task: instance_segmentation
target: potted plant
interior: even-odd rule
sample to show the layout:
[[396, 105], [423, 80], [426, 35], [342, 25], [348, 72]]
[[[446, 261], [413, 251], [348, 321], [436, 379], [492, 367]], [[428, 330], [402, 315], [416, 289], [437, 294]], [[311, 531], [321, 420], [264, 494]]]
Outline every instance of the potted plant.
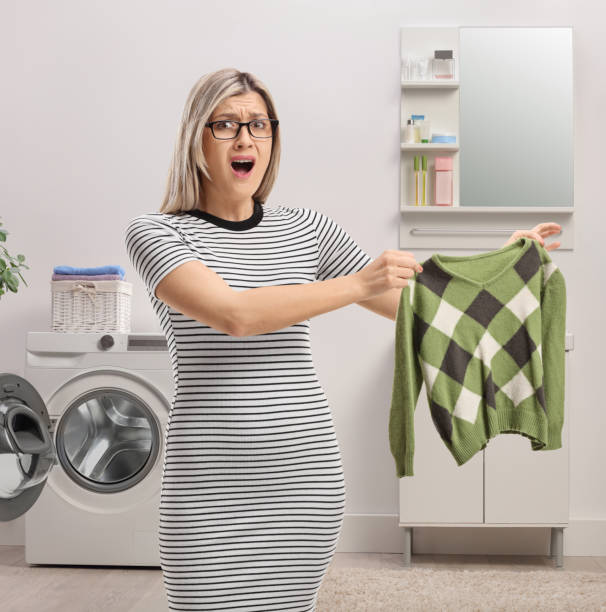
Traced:
[[[4, 246], [0, 244], [0, 298], [6, 291], [6, 287], [15, 294], [18, 290], [19, 281], [15, 273], [19, 276], [25, 285], [28, 286], [25, 280], [19, 271], [20, 267], [29, 269], [29, 266], [24, 264], [25, 256], [17, 253], [16, 260], [10, 255]], [[7, 242], [6, 237], [9, 232], [0, 228], [0, 243]], [[2, 223], [0, 220], [0, 227]]]

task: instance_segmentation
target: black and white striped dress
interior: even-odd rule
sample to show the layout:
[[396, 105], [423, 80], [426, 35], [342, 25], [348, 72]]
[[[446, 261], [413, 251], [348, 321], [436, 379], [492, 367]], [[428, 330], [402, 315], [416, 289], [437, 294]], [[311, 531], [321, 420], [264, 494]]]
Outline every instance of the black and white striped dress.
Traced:
[[199, 260], [216, 272], [236, 291], [265, 286], [309, 283], [354, 273], [373, 261], [339, 225], [328, 216], [308, 208], [267, 207], [255, 202], [253, 216], [243, 221], [228, 221], [198, 210], [187, 213], [147, 213], [130, 220], [124, 236], [130, 261], [144, 282], [167, 339], [175, 380], [175, 391], [164, 439], [165, 448], [160, 509], [159, 548], [167, 598], [171, 610], [228, 611], [314, 611], [321, 583], [335, 550], [344, 515], [345, 491], [342, 462], [329, 405], [315, 370], [310, 346], [310, 319], [267, 333], [242, 337], [230, 336], [181, 314], [155, 297], [156, 286], [165, 275], [187, 261]]

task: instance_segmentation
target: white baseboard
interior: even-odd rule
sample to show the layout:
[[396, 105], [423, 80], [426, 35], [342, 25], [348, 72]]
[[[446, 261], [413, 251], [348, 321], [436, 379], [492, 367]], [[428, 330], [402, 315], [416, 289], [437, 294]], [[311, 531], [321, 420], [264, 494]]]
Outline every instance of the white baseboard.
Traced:
[[[549, 554], [550, 534], [548, 528], [523, 527], [436, 527], [413, 527], [413, 554], [480, 554], [545, 555]], [[346, 514], [335, 552], [366, 552], [403, 553], [404, 541], [403, 528], [398, 527], [398, 515], [358, 515]], [[606, 556], [606, 520], [580, 519], [570, 521], [563, 533], [563, 556]], [[13, 521], [0, 523], [0, 545], [25, 545], [25, 521], [23, 516]]]

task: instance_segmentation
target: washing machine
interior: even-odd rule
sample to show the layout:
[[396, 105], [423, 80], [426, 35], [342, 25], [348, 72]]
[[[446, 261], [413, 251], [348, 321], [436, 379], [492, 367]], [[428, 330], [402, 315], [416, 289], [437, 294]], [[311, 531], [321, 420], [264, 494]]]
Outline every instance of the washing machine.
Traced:
[[161, 334], [28, 332], [24, 377], [0, 372], [0, 520], [12, 520], [25, 513], [25, 560], [30, 564], [160, 566], [158, 535], [161, 482], [167, 421], [174, 394], [174, 379], [165, 337]]

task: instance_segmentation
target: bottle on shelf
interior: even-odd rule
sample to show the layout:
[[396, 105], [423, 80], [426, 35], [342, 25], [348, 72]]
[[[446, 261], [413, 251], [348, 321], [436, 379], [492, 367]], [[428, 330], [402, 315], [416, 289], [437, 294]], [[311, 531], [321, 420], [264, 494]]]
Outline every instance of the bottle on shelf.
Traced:
[[427, 206], [427, 158], [424, 154], [423, 156], [415, 155], [413, 159], [415, 194], [414, 206]]
[[401, 77], [403, 81], [408, 81], [413, 79], [414, 70], [413, 70], [415, 58], [409, 55], [401, 59]]
[[426, 196], [427, 188], [427, 158], [424, 154], [422, 157], [422, 205], [425, 206], [427, 205], [427, 200]]
[[419, 180], [420, 182], [419, 175], [419, 156], [415, 154], [413, 163], [414, 171], [415, 196], [415, 206], [419, 206]]
[[414, 137], [415, 135], [414, 143], [421, 143], [420, 127], [425, 117], [424, 115], [416, 114], [412, 114], [411, 116], [413, 124], [414, 130]]
[[414, 128], [413, 121], [411, 118], [407, 120], [407, 124], [405, 130], [405, 143], [414, 143], [415, 141], [415, 133]]

